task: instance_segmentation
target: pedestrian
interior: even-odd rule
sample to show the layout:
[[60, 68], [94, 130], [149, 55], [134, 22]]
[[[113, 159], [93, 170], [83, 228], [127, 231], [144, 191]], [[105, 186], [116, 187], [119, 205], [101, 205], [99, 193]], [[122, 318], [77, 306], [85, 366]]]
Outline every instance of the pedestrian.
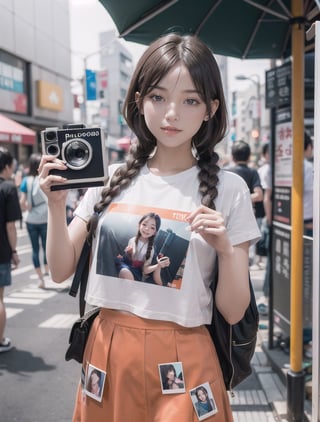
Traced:
[[[234, 324], [240, 320], [250, 301], [248, 273], [248, 250], [250, 242], [255, 242], [260, 235], [254, 215], [248, 188], [241, 178], [218, 167], [219, 156], [213, 149], [226, 135], [227, 115], [220, 73], [214, 55], [197, 37], [168, 34], [150, 45], [140, 59], [132, 78], [124, 105], [124, 115], [128, 125], [137, 138], [124, 163], [109, 166], [109, 183], [103, 188], [89, 188], [75, 213], [75, 217], [67, 228], [64, 215], [66, 194], [63, 190], [51, 191], [52, 184], [64, 184], [67, 179], [49, 173], [52, 168], [63, 170], [67, 167], [61, 160], [47, 155], [42, 157], [40, 168], [41, 186], [48, 196], [49, 212], [47, 253], [53, 280], [61, 283], [74, 272], [86, 236], [94, 233], [91, 263], [85, 302], [102, 308], [91, 329], [84, 355], [84, 367], [89, 364], [107, 373], [107, 381], [104, 388], [102, 401], [99, 405], [84, 395], [80, 384], [74, 412], [73, 420], [116, 421], [148, 422], [157, 420], [166, 422], [195, 420], [196, 416], [189, 390], [206, 382], [210, 383], [218, 410], [214, 420], [218, 422], [232, 422], [232, 412], [215, 349], [205, 324], [211, 324], [212, 310], [212, 294], [210, 290], [216, 255], [219, 261], [219, 280], [215, 299], [218, 308], [228, 322]], [[118, 246], [118, 239], [129, 239], [136, 230], [132, 223], [137, 217], [152, 211], [160, 215], [162, 231], [171, 230], [170, 240], [180, 239], [189, 241], [185, 256], [180, 257], [181, 289], [175, 289], [139, 281], [119, 279], [114, 259]], [[186, 392], [163, 395], [159, 371], [159, 364], [181, 362], [184, 368]], [[167, 244], [166, 251], [171, 260], [177, 261], [178, 252]], [[103, 274], [96, 270], [100, 259], [106, 263], [107, 273]]]
[[[268, 253], [268, 249], [267, 245], [269, 234], [269, 227], [267, 221], [264, 202], [262, 202], [261, 206], [259, 202], [256, 206], [259, 204], [262, 208], [260, 211], [260, 217], [257, 217], [257, 222], [262, 234], [262, 237], [256, 245], [256, 255], [258, 258], [256, 262], [256, 265], [261, 268], [265, 268], [264, 257], [267, 257]], [[260, 165], [258, 168], [258, 172], [260, 179], [263, 192], [263, 198], [268, 185], [268, 181], [270, 170], [270, 162], [269, 143], [265, 143], [262, 147], [261, 156], [261, 160]]]
[[[231, 154], [234, 166], [227, 169], [237, 174], [245, 180], [250, 191], [252, 204], [259, 228], [261, 226], [262, 218], [265, 216], [263, 202], [263, 192], [259, 175], [257, 170], [248, 166], [251, 153], [251, 149], [249, 144], [242, 140], [238, 140], [232, 146]], [[249, 266], [254, 266], [256, 257], [255, 245], [252, 245], [249, 254]]]
[[[40, 154], [31, 154], [29, 161], [29, 175], [23, 178], [20, 188], [20, 203], [22, 208], [26, 213], [25, 220], [32, 248], [32, 260], [38, 279], [38, 288], [45, 288], [44, 276], [49, 276], [49, 269], [46, 257], [47, 220], [48, 209], [46, 196], [42, 191], [39, 186], [38, 168], [40, 163], [41, 158]], [[44, 273], [42, 270], [40, 260], [40, 245], [42, 246], [43, 263]]]
[[11, 285], [12, 280], [11, 275], [11, 270], [17, 267], [20, 261], [17, 252], [17, 240], [16, 221], [21, 220], [22, 217], [17, 190], [12, 177], [14, 170], [14, 160], [12, 155], [6, 148], [0, 147], [0, 352], [9, 351], [12, 347], [11, 341], [8, 337], [4, 337], [4, 333], [6, 324], [6, 313], [4, 301], [4, 287]]

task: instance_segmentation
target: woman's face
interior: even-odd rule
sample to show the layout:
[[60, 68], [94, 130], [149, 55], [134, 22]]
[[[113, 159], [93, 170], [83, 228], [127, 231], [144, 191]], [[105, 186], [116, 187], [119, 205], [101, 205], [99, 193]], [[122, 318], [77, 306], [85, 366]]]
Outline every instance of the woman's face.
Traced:
[[207, 399], [207, 395], [203, 390], [199, 390], [197, 393], [198, 400], [202, 402], [205, 402]]
[[97, 374], [95, 373], [94, 372], [91, 376], [91, 392], [96, 395], [99, 395], [99, 378]]
[[174, 369], [173, 371], [172, 369], [168, 371], [167, 376], [168, 380], [172, 380], [172, 382], [175, 378], [175, 374]]
[[156, 233], [156, 222], [154, 218], [148, 217], [141, 222], [139, 228], [140, 234], [143, 239], [147, 239], [155, 235]]
[[[163, 77], [157, 85], [153, 87], [143, 100], [142, 112], [147, 126], [157, 140], [157, 145], [170, 148], [180, 148], [183, 146], [190, 148], [192, 138], [199, 130], [203, 122], [209, 119], [206, 106], [195, 86], [188, 70], [183, 64], [179, 63], [171, 69], [167, 75]], [[212, 101], [213, 112], [217, 109]], [[137, 93], [135, 98], [139, 99], [139, 93]]]

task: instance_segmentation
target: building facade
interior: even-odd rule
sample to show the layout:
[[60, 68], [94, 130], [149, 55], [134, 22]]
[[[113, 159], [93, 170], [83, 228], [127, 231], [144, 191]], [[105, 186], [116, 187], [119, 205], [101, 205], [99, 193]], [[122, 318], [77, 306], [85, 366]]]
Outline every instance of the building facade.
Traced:
[[[0, 136], [0, 144], [7, 146], [21, 163], [25, 163], [32, 151], [40, 151], [40, 131], [47, 127], [60, 127], [64, 124], [72, 122], [72, 113], [73, 105], [70, 87], [71, 77], [71, 62], [70, 39], [69, 4], [66, 0], [0, 0], [0, 114], [35, 131], [36, 135], [33, 144], [26, 144], [17, 137], [13, 141]], [[0, 127], [0, 134], [6, 129]]]
[[230, 126], [231, 137], [230, 148], [232, 147], [232, 143], [237, 140], [243, 140], [250, 144], [252, 155], [252, 159], [257, 162], [260, 157], [262, 145], [269, 142], [271, 137], [270, 130], [270, 110], [265, 108], [265, 89], [264, 84], [261, 84], [259, 91], [259, 98], [257, 94], [257, 88], [254, 84], [250, 84], [246, 90], [233, 92], [232, 94], [231, 113], [231, 128]]
[[122, 137], [130, 134], [122, 115], [122, 110], [123, 104], [131, 78], [134, 69], [134, 65], [132, 55], [128, 50], [116, 37], [114, 30], [100, 33], [99, 39], [100, 45], [100, 65], [102, 70], [107, 72], [107, 84], [104, 96], [105, 98], [101, 99], [101, 107], [104, 112], [104, 115], [101, 120], [101, 125], [106, 128], [107, 136], [118, 137]]

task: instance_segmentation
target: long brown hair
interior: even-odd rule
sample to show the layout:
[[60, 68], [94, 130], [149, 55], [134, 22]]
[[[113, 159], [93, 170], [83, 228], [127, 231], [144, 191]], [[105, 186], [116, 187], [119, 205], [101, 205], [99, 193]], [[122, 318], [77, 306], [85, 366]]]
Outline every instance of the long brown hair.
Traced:
[[[133, 74], [124, 104], [123, 114], [129, 127], [137, 138], [135, 143], [131, 146], [128, 157], [124, 164], [119, 167], [111, 179], [109, 185], [102, 190], [101, 200], [94, 206], [95, 214], [88, 223], [89, 237], [93, 235], [97, 224], [98, 216], [121, 191], [128, 186], [147, 161], [156, 146], [156, 139], [147, 126], [143, 115], [140, 111], [144, 98], [151, 89], [155, 85], [171, 70], [174, 65], [180, 62], [188, 69], [194, 84], [207, 108], [208, 115], [211, 115], [211, 105], [213, 100], [219, 100], [219, 106], [215, 114], [208, 121], [204, 121], [199, 130], [194, 136], [192, 142], [197, 151], [199, 174], [199, 190], [202, 195], [202, 204], [215, 209], [214, 201], [217, 195], [218, 174], [219, 168], [217, 164], [219, 158], [213, 148], [224, 138], [227, 128], [227, 113], [220, 72], [214, 56], [207, 46], [195, 36], [182, 36], [175, 34], [169, 34], [158, 39], [149, 46], [141, 57]], [[136, 92], [140, 94], [139, 103], [136, 102]]]

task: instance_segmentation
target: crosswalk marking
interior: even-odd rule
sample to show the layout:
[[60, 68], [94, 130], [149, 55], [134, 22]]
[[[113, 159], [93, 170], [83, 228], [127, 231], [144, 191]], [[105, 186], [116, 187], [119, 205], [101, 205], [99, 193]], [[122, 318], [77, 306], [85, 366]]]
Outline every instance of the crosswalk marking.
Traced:
[[10, 297], [8, 297], [4, 298], [4, 303], [7, 304], [16, 304], [33, 305], [37, 305], [41, 303], [42, 299], [21, 298], [12, 298], [10, 294]]
[[[6, 305], [6, 313], [7, 319], [15, 317], [31, 306], [36, 306], [53, 297], [59, 293], [68, 290], [73, 279], [71, 278], [62, 283], [54, 283], [49, 276], [45, 277], [45, 289], [40, 289], [38, 286], [38, 276], [35, 272], [34, 267], [31, 263], [27, 265], [21, 265], [16, 269], [11, 271], [13, 278], [16, 276], [23, 275], [29, 282], [23, 286], [23, 288], [14, 289], [11, 293], [4, 297], [4, 302]], [[76, 319], [78, 318], [78, 314], [57, 314], [42, 323], [38, 327], [57, 328], [70, 328]], [[17, 247], [19, 255], [31, 254], [32, 249], [30, 243], [28, 243]], [[17, 222], [17, 234], [20, 239], [29, 235], [25, 227], [20, 228], [20, 222]]]
[[25, 309], [21, 308], [14, 308], [6, 307], [6, 318], [8, 319], [20, 313]]
[[18, 268], [12, 271], [12, 275], [13, 277], [17, 275], [25, 273], [30, 271], [34, 268], [33, 265], [28, 265], [24, 266], [20, 268]]
[[38, 289], [38, 291], [29, 292], [27, 291], [26, 290], [12, 293], [9, 297], [12, 298], [24, 298], [41, 299], [45, 299], [50, 298], [56, 295], [57, 293], [58, 292], [54, 292], [43, 290]]
[[40, 324], [39, 323], [39, 327], [44, 328], [71, 328], [73, 323], [74, 323], [79, 316], [76, 314], [56, 314]]

